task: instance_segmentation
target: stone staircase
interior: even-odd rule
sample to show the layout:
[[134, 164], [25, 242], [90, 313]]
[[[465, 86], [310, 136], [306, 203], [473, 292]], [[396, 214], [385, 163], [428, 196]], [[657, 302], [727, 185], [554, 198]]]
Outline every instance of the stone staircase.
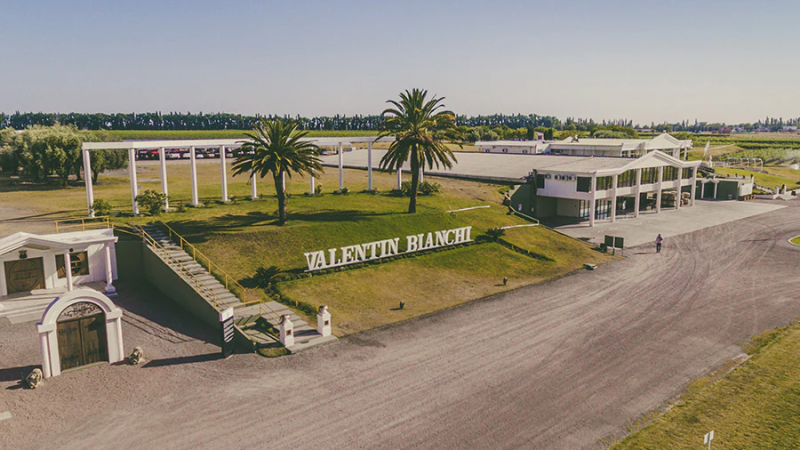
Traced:
[[295, 345], [286, 348], [293, 353], [336, 340], [334, 336], [323, 337], [296, 314], [286, 306], [274, 301], [246, 305], [186, 252], [155, 225], [147, 225], [140, 228], [162, 248], [155, 248], [154, 252], [197, 292], [219, 311], [229, 307], [234, 307], [234, 324], [237, 330], [253, 343], [255, 347], [274, 347], [282, 345], [277, 337], [281, 316], [289, 314], [294, 326], [295, 334]]

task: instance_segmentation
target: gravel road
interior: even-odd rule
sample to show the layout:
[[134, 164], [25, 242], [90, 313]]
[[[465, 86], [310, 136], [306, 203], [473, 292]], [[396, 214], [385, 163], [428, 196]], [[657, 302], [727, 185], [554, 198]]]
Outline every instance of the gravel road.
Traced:
[[[520, 289], [417, 320], [343, 339], [337, 343], [292, 356], [271, 360], [243, 354], [221, 362], [201, 355], [214, 350], [196, 332], [169, 339], [142, 331], [152, 319], [165, 333], [165, 314], [140, 310], [136, 324], [125, 322], [125, 348], [141, 345], [155, 358], [168, 362], [144, 367], [106, 366], [65, 374], [33, 392], [14, 388], [9, 380], [0, 378], [6, 402], [14, 417], [0, 423], [0, 448], [312, 448], [445, 449], [476, 448], [509, 449], [595, 449], [606, 436], [622, 434], [629, 422], [675, 398], [689, 381], [743, 354], [739, 344], [765, 329], [788, 324], [800, 315], [798, 266], [800, 251], [786, 241], [800, 231], [800, 205], [790, 201], [787, 208], [667, 239], [659, 256], [650, 247], [630, 249], [625, 260], [543, 284]], [[37, 361], [35, 337], [30, 347]]]

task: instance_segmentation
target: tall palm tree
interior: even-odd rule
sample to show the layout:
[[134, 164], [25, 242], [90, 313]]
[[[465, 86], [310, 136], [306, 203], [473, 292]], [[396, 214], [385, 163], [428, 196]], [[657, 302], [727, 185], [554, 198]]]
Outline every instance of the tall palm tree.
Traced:
[[296, 122], [286, 119], [275, 118], [271, 119], [262, 118], [254, 124], [252, 132], [245, 133], [250, 139], [244, 142], [241, 147], [242, 153], [234, 162], [232, 167], [234, 175], [245, 173], [263, 178], [268, 174], [272, 174], [278, 199], [279, 211], [279, 224], [284, 225], [287, 220], [286, 195], [283, 184], [284, 175], [290, 178], [294, 172], [302, 175], [307, 174], [314, 176], [323, 171], [319, 156], [320, 151], [319, 147], [312, 143], [301, 139], [306, 136], [307, 131], [298, 131]]
[[454, 113], [444, 109], [442, 102], [445, 97], [427, 99], [427, 91], [417, 88], [399, 94], [400, 101], [389, 100], [386, 102], [394, 106], [383, 111], [382, 116], [385, 120], [381, 123], [378, 138], [386, 136], [394, 136], [395, 140], [381, 160], [380, 165], [382, 169], [400, 170], [405, 162], [409, 161], [412, 175], [409, 209], [409, 213], [416, 213], [417, 193], [421, 168], [443, 166], [450, 169], [453, 162], [457, 162], [455, 155], [444, 143], [444, 139], [457, 142], [460, 146], [463, 138], [456, 127]]

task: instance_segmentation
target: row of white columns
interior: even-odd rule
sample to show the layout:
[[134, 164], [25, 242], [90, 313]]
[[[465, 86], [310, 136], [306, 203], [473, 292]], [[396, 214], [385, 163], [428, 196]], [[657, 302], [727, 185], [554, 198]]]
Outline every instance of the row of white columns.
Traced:
[[[589, 223], [590, 227], [594, 227], [595, 223], [597, 196], [597, 174], [593, 174], [591, 181], [590, 216]], [[634, 217], [639, 217], [641, 186], [641, 169], [635, 169], [636, 177], [636, 183], [634, 187]], [[618, 174], [612, 175], [611, 202], [611, 211], [610, 220], [613, 224], [616, 220], [616, 204], [617, 194]], [[663, 178], [663, 170], [664, 166], [658, 166], [658, 172], [656, 198], [656, 213], [661, 213], [661, 206]], [[697, 171], [697, 167], [693, 167], [690, 200], [690, 206], [695, 206]], [[677, 180], [678, 184], [677, 195], [675, 209], [680, 209], [681, 198], [683, 170], [679, 167]], [[715, 198], [716, 196], [716, 183], [715, 185]], [[704, 190], [701, 191], [702, 198]], [[705, 185], [701, 186], [704, 189]]]
[[[131, 198], [133, 213], [139, 215], [139, 208], [135, 198], [139, 193], [136, 166], [136, 149], [128, 149], [128, 155], [129, 163], [128, 167], [131, 189]], [[89, 216], [94, 217], [92, 206], [94, 202], [93, 187], [91, 177], [91, 159], [89, 150], [83, 150], [83, 158], [87, 199], [87, 205]], [[189, 147], [189, 153], [192, 205], [197, 207], [199, 203], [196, 147]], [[226, 146], [221, 146], [219, 150], [220, 154], [220, 166], [222, 186], [222, 202], [229, 201], [227, 178], [226, 156]], [[168, 187], [165, 148], [161, 147], [157, 150], [160, 162], [160, 170], [161, 192], [168, 195]], [[344, 167], [343, 156], [343, 142], [338, 142], [339, 191], [344, 188], [343, 171]], [[368, 176], [368, 190], [373, 190], [372, 142], [368, 142], [368, 162], [367, 166]], [[251, 198], [258, 199], [257, 184], [255, 174], [250, 177], [251, 191]], [[402, 169], [397, 169], [397, 189], [401, 189], [402, 179]], [[309, 193], [315, 194], [315, 177], [310, 176]], [[423, 182], [423, 170], [420, 168], [420, 182]], [[164, 208], [169, 208], [168, 201]], [[285, 190], [285, 174], [283, 181]]]

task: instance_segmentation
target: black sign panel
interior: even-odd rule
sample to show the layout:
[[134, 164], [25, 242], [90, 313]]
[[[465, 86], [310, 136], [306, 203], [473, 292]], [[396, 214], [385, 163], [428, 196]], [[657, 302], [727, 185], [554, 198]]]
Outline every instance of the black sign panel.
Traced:
[[617, 248], [623, 249], [624, 247], [624, 238], [622, 237], [614, 237], [614, 247]]
[[222, 327], [222, 341], [221, 345], [223, 357], [227, 357], [234, 353], [234, 322], [233, 317], [231, 317], [221, 322]]
[[614, 238], [615, 237], [606, 235], [604, 239], [604, 242], [607, 247], [613, 247], [614, 245]]

